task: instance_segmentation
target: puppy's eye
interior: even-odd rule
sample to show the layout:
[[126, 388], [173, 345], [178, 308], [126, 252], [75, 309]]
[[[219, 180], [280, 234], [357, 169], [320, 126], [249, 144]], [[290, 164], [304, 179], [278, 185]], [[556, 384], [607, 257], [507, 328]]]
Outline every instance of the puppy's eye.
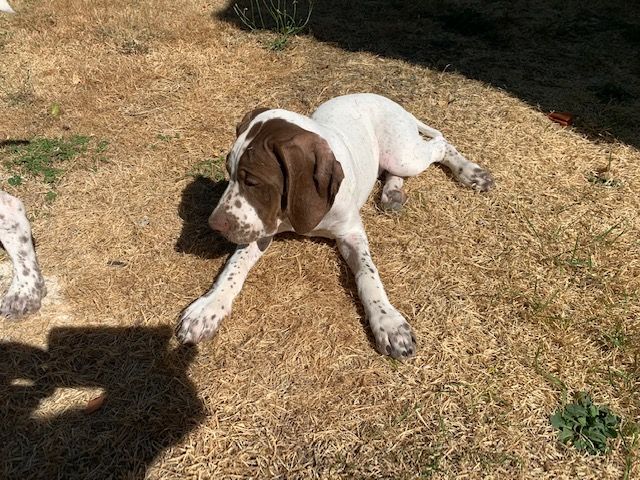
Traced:
[[246, 174], [244, 181], [245, 185], [250, 186], [256, 186], [259, 184], [259, 180], [257, 178], [250, 174]]

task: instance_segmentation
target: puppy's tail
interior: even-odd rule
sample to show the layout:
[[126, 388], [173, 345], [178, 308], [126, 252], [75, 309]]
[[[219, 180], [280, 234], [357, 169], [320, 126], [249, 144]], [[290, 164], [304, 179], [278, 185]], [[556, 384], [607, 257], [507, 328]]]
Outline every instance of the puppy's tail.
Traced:
[[439, 131], [435, 129], [430, 127], [422, 122], [416, 119], [416, 122], [419, 132], [424, 135], [434, 139], [443, 137], [443, 134]]

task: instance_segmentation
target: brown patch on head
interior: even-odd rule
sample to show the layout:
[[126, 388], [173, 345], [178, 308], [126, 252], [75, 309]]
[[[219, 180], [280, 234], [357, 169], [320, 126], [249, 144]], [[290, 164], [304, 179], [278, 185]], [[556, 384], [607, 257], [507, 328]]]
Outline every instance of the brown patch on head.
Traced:
[[241, 156], [238, 163], [237, 176], [241, 193], [256, 210], [267, 231], [275, 231], [278, 218], [287, 217], [296, 232], [307, 233], [315, 228], [332, 206], [341, 182], [344, 177], [341, 165], [337, 161], [326, 141], [318, 135], [282, 119], [273, 119], [263, 123], [262, 127]]
[[236, 129], [236, 136], [238, 137], [246, 130], [253, 119], [258, 115], [266, 111], [270, 110], [270, 108], [260, 107], [245, 114], [241, 121], [237, 124]]

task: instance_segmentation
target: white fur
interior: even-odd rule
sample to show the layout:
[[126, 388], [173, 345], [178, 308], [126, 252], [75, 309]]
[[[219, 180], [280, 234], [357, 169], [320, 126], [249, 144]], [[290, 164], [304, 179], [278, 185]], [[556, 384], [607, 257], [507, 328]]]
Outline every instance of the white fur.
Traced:
[[9, 4], [7, 0], [0, 0], [0, 11], [2, 12], [14, 14], [15, 12]]
[[37, 261], [32, 242], [30, 225], [26, 217], [24, 206], [21, 201], [5, 192], [0, 191], [0, 241], [11, 259], [13, 264], [13, 279], [0, 305], [0, 314], [9, 318], [17, 318], [40, 309], [41, 300], [46, 293], [44, 282]]
[[[236, 183], [236, 163], [249, 144], [246, 134], [255, 122], [264, 122], [270, 119], [284, 119], [306, 130], [316, 133], [327, 141], [336, 159], [342, 166], [344, 178], [330, 210], [308, 236], [322, 236], [336, 239], [339, 250], [355, 276], [359, 294], [379, 351], [397, 358], [406, 358], [415, 354], [415, 339], [407, 321], [390, 303], [370, 254], [366, 234], [358, 211], [368, 198], [379, 175], [387, 171], [382, 198], [383, 203], [392, 203], [393, 198], [404, 195], [401, 191], [404, 177], [417, 175], [434, 162], [442, 163], [451, 169], [453, 175], [462, 183], [480, 190], [488, 190], [493, 184], [489, 174], [462, 156], [447, 142], [439, 131], [427, 126], [397, 104], [384, 97], [371, 94], [354, 94], [335, 98], [321, 105], [311, 117], [280, 109], [269, 110], [257, 115], [235, 143], [230, 154], [230, 184], [227, 191], [235, 191], [239, 195]], [[230, 259], [211, 290], [195, 302], [183, 313], [177, 333], [179, 339], [184, 342], [194, 343], [212, 336], [218, 327], [221, 318], [229, 313], [230, 307], [249, 271], [263, 253], [255, 242], [240, 248]], [[249, 224], [253, 230], [265, 231], [262, 222], [248, 210], [246, 201], [236, 213], [238, 220]], [[218, 208], [230, 209], [235, 197], [225, 192]], [[278, 232], [293, 230], [286, 220], [278, 227]], [[236, 272], [235, 285], [231, 286], [228, 276], [230, 271]], [[430, 136], [430, 140], [422, 139], [420, 133]], [[225, 305], [224, 312], [218, 305]]]

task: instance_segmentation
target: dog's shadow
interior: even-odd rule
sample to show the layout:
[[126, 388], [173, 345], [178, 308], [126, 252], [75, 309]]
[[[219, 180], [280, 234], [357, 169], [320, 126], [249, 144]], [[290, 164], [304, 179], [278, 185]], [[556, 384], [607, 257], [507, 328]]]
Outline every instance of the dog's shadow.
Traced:
[[196, 176], [183, 190], [180, 203], [178, 209], [178, 213], [183, 222], [181, 233], [175, 245], [175, 251], [191, 254], [208, 259], [217, 258], [230, 254], [235, 250], [236, 246], [211, 230], [208, 224], [208, 219], [222, 196], [228, 184], [228, 180], [215, 181], [208, 177]]

